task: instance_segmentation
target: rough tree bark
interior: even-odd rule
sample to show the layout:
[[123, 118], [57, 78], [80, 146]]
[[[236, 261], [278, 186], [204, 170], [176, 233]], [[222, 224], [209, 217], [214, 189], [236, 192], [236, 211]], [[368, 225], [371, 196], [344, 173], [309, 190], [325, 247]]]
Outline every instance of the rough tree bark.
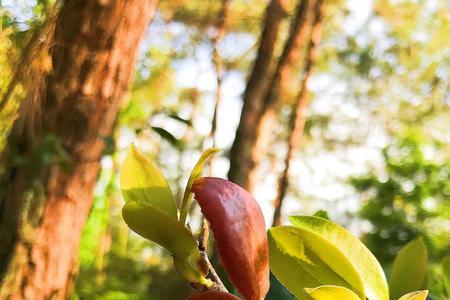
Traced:
[[301, 82], [301, 87], [290, 117], [288, 140], [288, 150], [285, 159], [285, 167], [279, 179], [279, 183], [277, 195], [274, 202], [274, 213], [272, 226], [277, 226], [281, 225], [281, 212], [283, 201], [286, 195], [287, 189], [289, 185], [289, 175], [290, 163], [298, 146], [304, 128], [305, 122], [304, 111], [309, 101], [307, 85], [312, 73], [313, 67], [318, 55], [318, 47], [321, 37], [322, 13], [323, 0], [317, 0], [314, 6], [314, 16], [309, 44], [305, 58], [303, 79]]
[[[289, 81], [295, 68], [299, 66], [297, 62], [301, 54], [301, 50], [304, 45], [308, 32], [309, 26], [308, 26], [311, 13], [311, 0], [301, 0], [296, 11], [296, 15], [291, 25], [289, 36], [287, 40], [273, 76], [269, 78], [269, 83], [263, 91], [264, 94], [258, 99], [252, 99], [254, 110], [245, 110], [245, 97], [244, 100], [244, 108], [241, 115], [241, 119], [231, 153], [229, 178], [250, 191], [254, 190], [255, 180], [254, 173], [259, 163], [266, 152], [278, 110]], [[240, 129], [247, 134], [242, 136]]]
[[229, 180], [245, 188], [249, 185], [247, 183], [249, 171], [254, 168], [253, 161], [251, 159], [251, 147], [254, 141], [255, 126], [263, 107], [263, 98], [267, 89], [269, 81], [271, 77], [271, 67], [274, 57], [274, 48], [279, 32], [280, 24], [285, 14], [286, 0], [272, 0], [267, 7], [263, 30], [261, 36], [259, 48], [252, 72], [247, 83], [243, 98], [243, 106], [240, 120], [233, 145], [230, 151], [230, 169], [228, 175]]
[[[104, 145], [104, 138], [111, 135], [121, 99], [128, 87], [139, 44], [155, 11], [156, 0], [120, 0], [110, 1], [88, 0], [66, 0], [62, 6], [56, 25], [52, 58], [54, 69], [46, 80], [45, 92], [35, 102], [31, 113], [19, 115], [8, 141], [9, 150], [5, 152], [7, 167], [6, 172], [0, 182], [0, 299], [62, 299], [66, 298], [73, 273], [81, 232], [92, 203], [92, 195], [99, 169], [99, 163]], [[41, 157], [50, 140], [57, 151], [51, 155], [65, 161], [66, 166], [48, 161]], [[26, 99], [21, 106], [31, 106], [30, 100]], [[64, 155], [57, 156], [56, 152]]]

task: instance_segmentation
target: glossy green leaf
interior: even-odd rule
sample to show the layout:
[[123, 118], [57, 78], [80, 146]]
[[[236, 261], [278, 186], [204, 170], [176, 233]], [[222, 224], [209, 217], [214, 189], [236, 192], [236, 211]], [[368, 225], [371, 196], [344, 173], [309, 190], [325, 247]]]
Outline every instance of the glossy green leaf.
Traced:
[[334, 245], [314, 232], [299, 228], [288, 226], [282, 226], [269, 229], [270, 266], [273, 273], [286, 288], [299, 299], [309, 299], [304, 290], [306, 288], [313, 288], [325, 285], [336, 285], [345, 287], [350, 289], [361, 297], [365, 296], [363, 283], [357, 270], [348, 258]]
[[173, 255], [175, 268], [187, 281], [210, 285], [210, 282], [202, 276], [204, 273], [200, 253], [197, 247], [197, 242], [189, 230], [175, 219], [169, 216], [163, 211], [153, 206], [139, 203], [136, 201], [128, 201], [122, 209], [122, 214], [125, 221], [130, 228], [141, 236], [150, 240], [166, 248]]
[[120, 175], [120, 184], [121, 190], [126, 202], [132, 201], [156, 207], [161, 210], [170, 217], [176, 219], [177, 215], [177, 210], [174, 197], [170, 188], [165, 178], [154, 163], [145, 155], [138, 150], [133, 144], [121, 168]]
[[204, 151], [191, 172], [190, 176], [187, 183], [182, 202], [180, 210], [180, 222], [183, 223], [186, 221], [188, 209], [191, 202], [193, 198], [193, 194], [191, 191], [192, 186], [195, 180], [201, 177], [204, 169], [204, 165], [209, 158], [220, 150], [216, 148], [211, 148]]
[[389, 285], [392, 297], [396, 299], [407, 293], [414, 291], [425, 289], [427, 284], [427, 261], [428, 257], [427, 250], [421, 237], [410, 242], [401, 249], [395, 259], [391, 271]]
[[377, 300], [389, 300], [389, 295], [388, 287], [383, 270], [377, 260], [373, 255], [361, 241], [352, 235], [345, 229], [339, 225], [323, 218], [306, 216], [293, 216], [289, 218], [294, 226], [316, 233], [339, 249], [356, 268], [364, 284], [365, 295], [370, 299]]
[[335, 300], [339, 299], [346, 300], [362, 300], [354, 292], [347, 288], [339, 286], [331, 285], [325, 285], [316, 288], [310, 289], [312, 288], [306, 288], [305, 291], [309, 297], [315, 300]]
[[447, 293], [447, 294], [450, 298], [450, 256], [445, 256], [442, 262], [442, 270], [444, 279], [444, 283]]
[[425, 290], [421, 291], [416, 291], [409, 293], [405, 295], [398, 299], [401, 300], [426, 300], [428, 294], [428, 290]]

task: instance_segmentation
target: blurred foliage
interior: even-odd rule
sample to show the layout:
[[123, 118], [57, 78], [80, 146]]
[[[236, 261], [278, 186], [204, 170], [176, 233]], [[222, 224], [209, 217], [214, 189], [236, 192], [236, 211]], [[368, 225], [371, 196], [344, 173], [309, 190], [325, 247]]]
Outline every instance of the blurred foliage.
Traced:
[[[11, 80], [12, 74], [12, 63], [13, 59], [11, 59], [17, 55], [17, 48], [14, 44], [14, 35], [17, 31], [12, 18], [8, 12], [4, 11], [0, 8], [0, 16], [2, 24], [0, 26], [1, 30], [0, 31], [0, 102], [3, 102], [3, 96], [5, 93]], [[11, 129], [15, 118], [15, 113], [18, 107], [17, 101], [9, 101], [5, 106], [3, 110], [0, 110], [0, 153], [2, 153], [6, 143], [6, 139], [7, 135]], [[2, 172], [0, 166], [0, 175]]]
[[416, 132], [410, 132], [395, 141], [383, 150], [383, 155], [385, 162], [385, 168], [378, 175], [376, 171], [365, 176], [355, 178], [351, 180], [352, 185], [363, 195], [364, 204], [360, 213], [361, 217], [370, 221], [373, 229], [364, 236], [364, 240], [380, 261], [387, 266], [391, 263], [401, 247], [418, 236], [422, 236], [429, 250], [430, 260], [435, 267], [431, 270], [429, 278], [432, 293], [443, 293], [443, 286], [442, 275], [436, 273], [437, 266], [444, 255], [450, 252], [450, 156], [448, 150], [448, 145], [442, 145], [437, 142], [429, 144], [423, 135]]

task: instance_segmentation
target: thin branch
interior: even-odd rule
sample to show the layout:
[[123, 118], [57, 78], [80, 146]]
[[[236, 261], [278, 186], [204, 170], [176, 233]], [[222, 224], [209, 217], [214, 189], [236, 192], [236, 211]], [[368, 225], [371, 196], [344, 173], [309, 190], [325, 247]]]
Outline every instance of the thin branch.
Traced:
[[216, 284], [213, 289], [225, 292], [229, 292], [228, 291], [218, 275], [210, 262], [207, 253], [204, 251], [200, 251], [201, 255], [202, 258], [208, 267], [209, 271], [209, 276], [212, 281]]

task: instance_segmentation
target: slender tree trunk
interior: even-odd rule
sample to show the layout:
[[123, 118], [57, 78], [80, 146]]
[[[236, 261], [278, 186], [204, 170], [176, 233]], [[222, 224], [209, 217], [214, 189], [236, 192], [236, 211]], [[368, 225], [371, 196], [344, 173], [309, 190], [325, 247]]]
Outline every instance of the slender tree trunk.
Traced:
[[[52, 59], [54, 68], [52, 73], [47, 79], [45, 91], [34, 105], [31, 114], [21, 114], [15, 125], [8, 141], [7, 169], [0, 183], [0, 212], [0, 299], [66, 299], [74, 269], [81, 232], [92, 203], [92, 195], [99, 169], [99, 163], [104, 145], [104, 139], [110, 136], [122, 97], [127, 90], [139, 44], [155, 11], [156, 0], [123, 0], [109, 1], [87, 0], [66, 0], [61, 9], [56, 25]], [[30, 106], [30, 101], [26, 99], [21, 106]]]
[[280, 177], [277, 196], [274, 202], [274, 207], [273, 226], [277, 226], [281, 225], [281, 214], [282, 204], [286, 194], [289, 183], [289, 173], [290, 163], [293, 158], [296, 149], [300, 141], [301, 136], [303, 132], [305, 123], [304, 111], [309, 101], [307, 85], [312, 73], [314, 64], [318, 55], [318, 46], [320, 41], [322, 17], [322, 10], [323, 0], [317, 0], [314, 6], [314, 18], [311, 32], [311, 36], [306, 56], [305, 55], [304, 76], [301, 83], [301, 87], [291, 114], [290, 118], [288, 142], [288, 150], [285, 159], [285, 167]]
[[251, 148], [254, 141], [255, 126], [263, 108], [263, 98], [267, 89], [271, 76], [271, 68], [274, 57], [274, 47], [278, 37], [280, 24], [285, 14], [286, 0], [272, 0], [267, 8], [263, 32], [262, 31], [257, 57], [246, 87], [243, 98], [243, 106], [240, 120], [233, 145], [230, 151], [230, 169], [228, 175], [229, 179], [245, 188], [248, 186], [248, 172], [254, 168], [254, 163], [251, 157]]
[[[301, 0], [297, 8], [295, 18], [292, 23], [289, 36], [277, 65], [275, 72], [273, 76], [259, 101], [259, 106], [257, 110], [249, 111], [242, 110], [241, 121], [232, 150], [237, 144], [241, 147], [246, 146], [244, 151], [237, 152], [235, 156], [230, 156], [230, 170], [229, 177], [232, 181], [237, 179], [230, 177], [231, 174], [238, 173], [234, 177], [239, 178], [238, 183], [249, 191], [253, 190], [255, 184], [254, 180], [255, 178], [254, 173], [263, 156], [266, 154], [272, 132], [272, 128], [275, 122], [277, 113], [289, 82], [292, 78], [292, 74], [295, 68], [298, 67], [298, 61], [308, 33], [311, 8], [311, 0]], [[239, 135], [239, 130], [244, 125], [247, 133], [245, 139]], [[244, 109], [245, 107], [245, 98], [244, 100]]]
[[[216, 79], [217, 87], [216, 91], [214, 107], [213, 112], [213, 117], [211, 123], [211, 129], [209, 135], [212, 143], [212, 147], [216, 147], [216, 137], [217, 121], [218, 109], [220, 105], [222, 98], [222, 86], [224, 75], [225, 69], [224, 71], [223, 60], [218, 49], [218, 44], [222, 39], [226, 33], [226, 20], [227, 20], [230, 8], [230, 0], [222, 0], [222, 7], [218, 17], [218, 20], [215, 27], [216, 28], [216, 32], [215, 36], [211, 39], [212, 49], [212, 63], [214, 67], [216, 75]], [[211, 169], [213, 159], [211, 158], [207, 161]]]

